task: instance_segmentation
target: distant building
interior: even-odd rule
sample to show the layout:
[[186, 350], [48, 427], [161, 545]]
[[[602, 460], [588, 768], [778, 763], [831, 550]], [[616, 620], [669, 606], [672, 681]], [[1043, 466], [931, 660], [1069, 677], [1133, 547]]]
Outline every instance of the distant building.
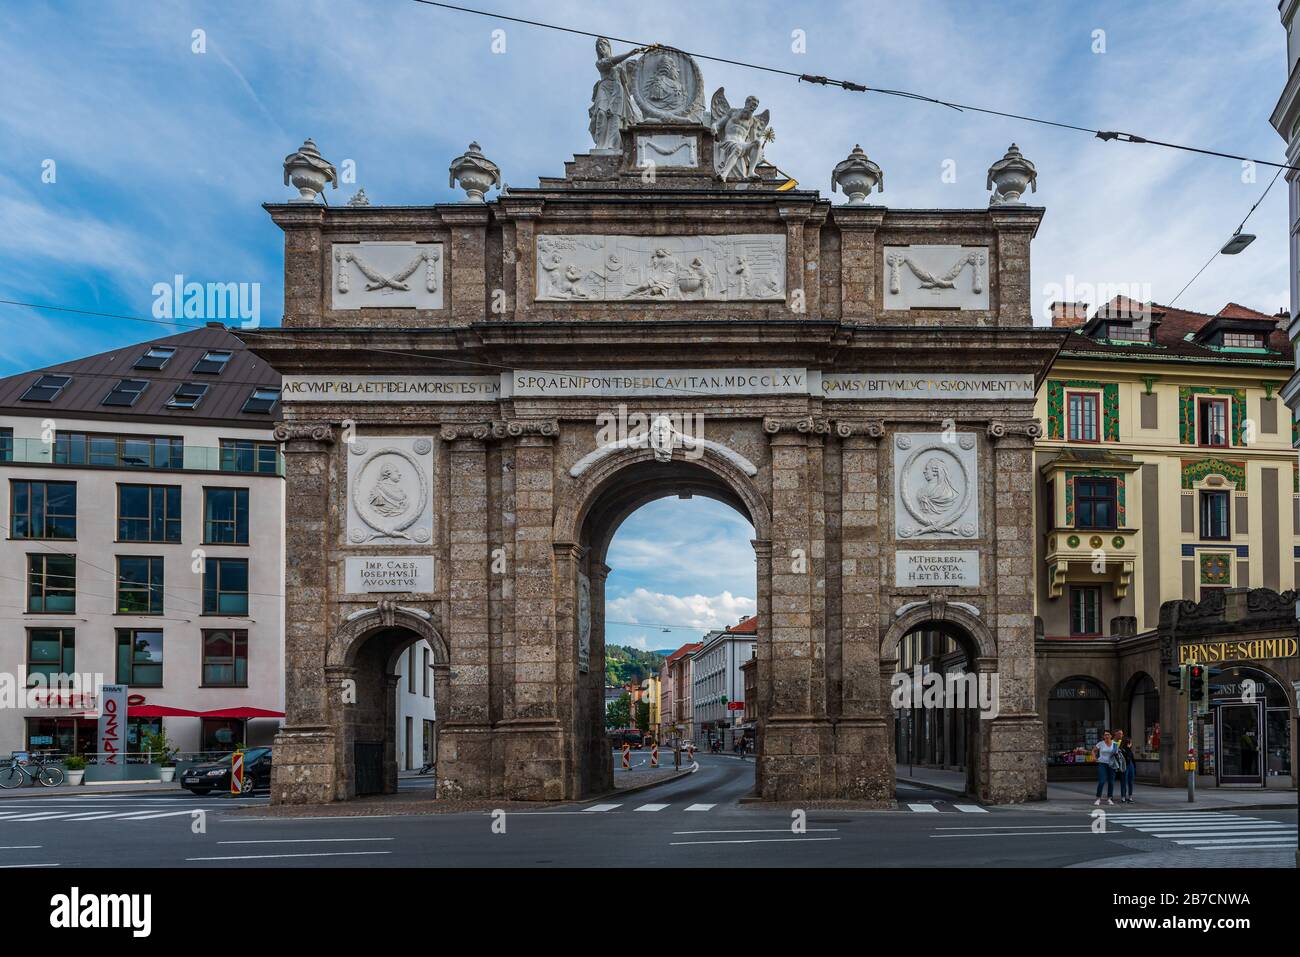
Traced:
[[697, 745], [704, 746], [708, 741], [721, 736], [728, 746], [731, 742], [731, 732], [743, 725], [744, 685], [741, 665], [753, 656], [757, 638], [757, 616], [750, 616], [732, 627], [707, 634], [693, 658], [693, 695], [692, 704]]
[[668, 656], [664, 664], [664, 670], [670, 673], [673, 691], [672, 708], [671, 714], [664, 722], [666, 729], [663, 735], [666, 740], [676, 739], [685, 742], [693, 739], [692, 684], [691, 657], [700, 647], [700, 643], [687, 643]]

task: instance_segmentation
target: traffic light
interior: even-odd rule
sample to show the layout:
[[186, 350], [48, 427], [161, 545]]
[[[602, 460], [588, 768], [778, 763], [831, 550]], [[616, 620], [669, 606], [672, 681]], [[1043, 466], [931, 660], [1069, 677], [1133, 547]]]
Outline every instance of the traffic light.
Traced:
[[1187, 667], [1187, 688], [1193, 703], [1200, 709], [1208, 707], [1207, 695], [1208, 691], [1208, 683], [1206, 679], [1206, 670], [1204, 666], [1199, 664], [1193, 664]]
[[1204, 690], [1199, 702], [1201, 710], [1209, 712], [1211, 699], [1214, 693], [1221, 691], [1223, 686], [1214, 683], [1214, 679], [1222, 675], [1223, 669], [1203, 668], [1204, 676]]
[[1182, 665], [1176, 668], [1171, 668], [1167, 669], [1167, 674], [1176, 680], [1167, 681], [1169, 687], [1177, 689], [1179, 695], [1184, 694], [1186, 687], [1186, 674], [1188, 669], [1188, 665]]

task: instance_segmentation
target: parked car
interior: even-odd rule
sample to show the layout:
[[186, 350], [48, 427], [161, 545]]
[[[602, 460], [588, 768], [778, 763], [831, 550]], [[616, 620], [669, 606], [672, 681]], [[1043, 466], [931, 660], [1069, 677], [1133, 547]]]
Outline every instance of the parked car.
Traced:
[[[204, 795], [216, 790], [229, 793], [233, 755], [227, 755], [218, 761], [195, 766], [186, 770], [181, 777], [181, 787], [195, 794]], [[261, 788], [269, 788], [272, 764], [272, 752], [270, 748], [251, 748], [244, 752], [244, 766], [245, 794]]]

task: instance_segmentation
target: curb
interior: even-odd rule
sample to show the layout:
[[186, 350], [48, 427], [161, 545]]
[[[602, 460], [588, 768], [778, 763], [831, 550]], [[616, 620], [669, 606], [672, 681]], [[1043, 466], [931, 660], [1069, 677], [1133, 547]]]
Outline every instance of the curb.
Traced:
[[[1150, 812], [1175, 812], [1181, 810], [1242, 811], [1295, 810], [1295, 803], [1231, 804], [1223, 804], [1198, 800], [1194, 802], [1179, 803], [1174, 805], [1154, 805], [1139, 802], [1142, 810]], [[1008, 807], [1018, 809], [1030, 809], [1046, 811], [1071, 811], [1088, 810], [1094, 807], [1090, 799], [1049, 799], [1043, 801], [1025, 802], [1013, 805], [990, 805], [990, 807]], [[897, 782], [920, 787], [957, 797], [970, 797], [964, 790], [940, 784], [934, 784], [912, 778], [896, 777]], [[1122, 805], [1127, 808], [1135, 808], [1139, 805]]]
[[896, 777], [896, 782], [924, 788], [957, 797], [968, 797], [967, 792], [963, 789], [940, 784], [935, 784], [912, 778]]
[[634, 793], [650, 788], [670, 783], [681, 779], [695, 772], [684, 769], [672, 776], [626, 788], [615, 788], [614, 790], [584, 799], [578, 802], [561, 802], [566, 804], [571, 803], [586, 803], [592, 800], [596, 800]]
[[[106, 794], [110, 795], [135, 794], [169, 793], [170, 789], [161, 787], [139, 788], [119, 788], [111, 786], [84, 785], [50, 788], [32, 788], [28, 786], [12, 789], [16, 799], [24, 799], [46, 797], [64, 797], [77, 795]], [[4, 807], [4, 801], [8, 799], [0, 796], [0, 807]]]

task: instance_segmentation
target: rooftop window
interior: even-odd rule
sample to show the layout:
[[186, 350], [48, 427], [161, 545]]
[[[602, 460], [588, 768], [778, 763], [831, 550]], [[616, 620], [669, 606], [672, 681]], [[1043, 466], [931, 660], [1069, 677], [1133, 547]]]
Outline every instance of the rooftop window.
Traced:
[[242, 407], [242, 411], [248, 413], [270, 413], [279, 399], [282, 391], [277, 387], [256, 387]]
[[208, 350], [192, 369], [192, 373], [217, 375], [221, 374], [232, 357], [234, 352], [228, 350]]
[[166, 408], [182, 410], [191, 410], [196, 408], [210, 387], [207, 383], [190, 383], [186, 382], [179, 385], [170, 399], [166, 403]]
[[159, 370], [163, 368], [174, 354], [177, 349], [167, 346], [151, 346], [135, 363], [134, 368], [138, 369]]
[[20, 397], [20, 401], [43, 402], [52, 402], [72, 380], [70, 376], [55, 374], [41, 374], [29, 389]]
[[106, 397], [102, 400], [101, 405], [128, 407], [133, 405], [149, 384], [148, 380], [140, 379], [122, 379], [112, 388]]

